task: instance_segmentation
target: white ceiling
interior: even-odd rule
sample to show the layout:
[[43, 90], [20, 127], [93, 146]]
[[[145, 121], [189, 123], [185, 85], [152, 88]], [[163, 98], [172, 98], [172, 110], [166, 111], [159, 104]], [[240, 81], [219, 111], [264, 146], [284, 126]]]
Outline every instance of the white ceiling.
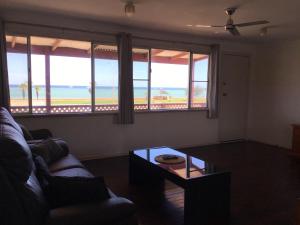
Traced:
[[[43, 13], [52, 13], [65, 15], [96, 20], [140, 28], [153, 29], [183, 33], [197, 34], [199, 35], [235, 39], [259, 40], [264, 39], [295, 39], [300, 37], [300, 0], [135, 0], [136, 4], [136, 12], [134, 16], [130, 18], [126, 17], [124, 13], [124, 0], [0, 0], [0, 6], [2, 10], [11, 9], [25, 10], [35, 11]], [[275, 27], [269, 29], [267, 37], [259, 37], [259, 30], [266, 25], [240, 28], [242, 37], [232, 37], [221, 28], [198, 28], [185, 26], [189, 24], [195, 25], [200, 24], [207, 25], [211, 24], [218, 25], [223, 25], [226, 21], [227, 17], [223, 9], [237, 5], [239, 8], [233, 17], [234, 21], [238, 23], [246, 22], [256, 20], [267, 20], [271, 22], [270, 25]]]

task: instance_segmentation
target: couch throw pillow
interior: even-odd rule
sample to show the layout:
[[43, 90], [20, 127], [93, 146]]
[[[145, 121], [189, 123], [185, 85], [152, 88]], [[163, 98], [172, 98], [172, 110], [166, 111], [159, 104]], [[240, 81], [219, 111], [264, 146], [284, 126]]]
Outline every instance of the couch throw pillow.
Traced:
[[51, 139], [48, 139], [44, 140], [35, 144], [31, 144], [30, 147], [33, 154], [41, 156], [43, 158], [47, 165], [49, 165], [54, 162], [60, 159], [68, 154], [68, 152], [53, 140]]
[[41, 156], [35, 156], [34, 160], [36, 167], [36, 174], [42, 188], [45, 196], [50, 208], [55, 208], [63, 206], [81, 203], [90, 202], [101, 201], [109, 198], [110, 196], [106, 187], [105, 182], [103, 177], [74, 177], [52, 176], [49, 171], [46, 163]]

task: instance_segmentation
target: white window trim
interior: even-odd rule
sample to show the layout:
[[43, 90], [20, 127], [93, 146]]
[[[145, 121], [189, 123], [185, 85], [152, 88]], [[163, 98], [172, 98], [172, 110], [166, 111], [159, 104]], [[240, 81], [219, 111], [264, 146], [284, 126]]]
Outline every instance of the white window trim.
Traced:
[[[198, 83], [199, 82], [206, 82], [208, 87], [209, 81], [209, 77], [207, 72], [207, 81], [195, 81], [192, 78], [192, 72], [193, 64], [192, 60], [193, 54], [204, 54], [208, 55], [208, 60], [210, 60], [210, 53], [205, 53], [197, 51], [197, 52], [179, 49], [177, 48], [159, 48], [155, 46], [156, 47], [144, 47], [139, 45], [137, 46], [133, 45], [133, 49], [143, 49], [148, 50], [148, 94], [147, 99], [148, 97], [148, 106], [146, 110], [133, 110], [136, 112], [168, 112], [189, 111], [206, 111], [208, 110], [208, 106], [204, 107], [192, 107], [192, 95], [191, 91], [192, 85], [194, 82]], [[152, 71], [151, 66], [152, 61], [151, 58], [151, 50], [153, 49], [171, 50], [178, 51], [184, 51], [189, 52], [189, 63], [188, 74], [189, 78], [188, 91], [188, 107], [185, 109], [151, 109], [151, 75]], [[206, 105], [208, 101], [208, 88], [206, 90]], [[138, 80], [147, 80], [145, 79], [134, 79], [133, 77], [133, 81]]]

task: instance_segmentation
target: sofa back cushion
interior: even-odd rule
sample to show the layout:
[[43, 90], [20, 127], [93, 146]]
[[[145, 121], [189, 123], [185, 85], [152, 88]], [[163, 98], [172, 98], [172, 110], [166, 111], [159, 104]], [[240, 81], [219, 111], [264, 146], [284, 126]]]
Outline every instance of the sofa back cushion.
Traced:
[[15, 128], [9, 125], [0, 123], [0, 163], [1, 165], [8, 175], [23, 182], [27, 181], [30, 175], [33, 168], [33, 163], [30, 149], [24, 138], [22, 134], [18, 132]]
[[21, 134], [23, 135], [23, 132], [21, 128], [17, 122], [15, 122], [15, 121], [9, 112], [4, 107], [0, 107], [0, 124], [6, 124], [13, 127], [14, 128]]

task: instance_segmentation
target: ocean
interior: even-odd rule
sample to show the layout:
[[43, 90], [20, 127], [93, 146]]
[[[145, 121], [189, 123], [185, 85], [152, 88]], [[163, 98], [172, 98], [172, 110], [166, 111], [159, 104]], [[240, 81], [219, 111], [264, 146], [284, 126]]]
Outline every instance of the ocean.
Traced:
[[[51, 86], [51, 98], [58, 98], [56, 99], [65, 98], [90, 98], [90, 94], [89, 87], [85, 86]], [[166, 95], [175, 98], [186, 98], [188, 94], [187, 88], [151, 88], [151, 95], [154, 96]], [[118, 91], [117, 87], [97, 86], [95, 93], [96, 98], [116, 98], [118, 95]], [[10, 92], [11, 98], [19, 99], [23, 99], [21, 88], [17, 85], [10, 85]], [[143, 87], [134, 87], [134, 97], [139, 98], [145, 98], [147, 95], [147, 88]], [[45, 98], [45, 86], [40, 86], [39, 94], [39, 98]], [[36, 99], [36, 92], [33, 86], [32, 97]], [[27, 97], [27, 92], [26, 95]]]

